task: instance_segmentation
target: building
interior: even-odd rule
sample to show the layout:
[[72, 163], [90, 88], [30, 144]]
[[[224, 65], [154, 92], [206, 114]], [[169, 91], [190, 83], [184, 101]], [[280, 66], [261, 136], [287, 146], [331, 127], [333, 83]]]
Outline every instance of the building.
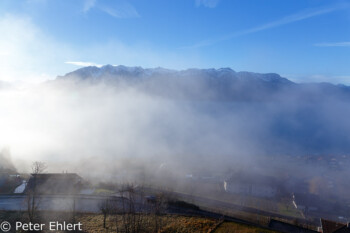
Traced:
[[74, 194], [79, 193], [83, 186], [83, 179], [78, 175], [74, 173], [44, 173], [42, 174], [32, 174], [25, 188], [25, 192], [31, 192], [35, 191], [38, 194]]
[[268, 226], [271, 229], [275, 230], [279, 232], [288, 233], [315, 233], [318, 232], [310, 229], [303, 228], [303, 227], [291, 224], [276, 220], [272, 219], [271, 219]]
[[10, 173], [0, 173], [0, 193], [3, 194], [8, 194], [13, 193], [16, 187], [22, 183], [22, 178], [19, 176], [21, 175]]
[[322, 218], [320, 219], [321, 225], [320, 232], [325, 233], [350, 233], [350, 227], [349, 223], [347, 224], [337, 222], [323, 219]]

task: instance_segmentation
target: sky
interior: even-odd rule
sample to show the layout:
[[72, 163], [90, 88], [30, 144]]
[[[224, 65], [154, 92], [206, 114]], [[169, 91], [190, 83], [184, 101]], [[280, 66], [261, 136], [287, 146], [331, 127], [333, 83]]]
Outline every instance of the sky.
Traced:
[[229, 67], [236, 71], [248, 71], [265, 73], [274, 72], [297, 82], [325, 82], [350, 84], [350, 1], [340, 0], [173, 0], [0, 0], [0, 80], [8, 82], [42, 82], [84, 66], [105, 64], [150, 67], [162, 67], [174, 69], [201, 68], [214, 68]]

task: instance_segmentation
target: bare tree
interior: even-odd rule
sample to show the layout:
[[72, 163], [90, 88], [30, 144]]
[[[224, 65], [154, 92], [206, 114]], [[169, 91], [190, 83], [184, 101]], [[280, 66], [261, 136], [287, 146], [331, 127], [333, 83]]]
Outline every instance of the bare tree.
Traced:
[[142, 187], [138, 187], [134, 185], [130, 184], [125, 184], [127, 185], [123, 185], [119, 192], [120, 193], [121, 211], [121, 220], [124, 232], [129, 233], [133, 233], [142, 232], [144, 226], [142, 223], [143, 201], [144, 200]]
[[31, 169], [32, 167], [32, 174], [38, 174], [42, 173], [47, 169], [47, 165], [43, 162], [39, 161], [34, 161], [36, 162], [33, 162]]
[[153, 218], [153, 232], [159, 232], [163, 226], [161, 215], [164, 214], [166, 208], [167, 198], [165, 193], [158, 193], [158, 194], [154, 196], [151, 202], [151, 210], [150, 210], [152, 218]]
[[106, 199], [100, 202], [99, 207], [100, 210], [103, 215], [103, 228], [106, 228], [106, 220], [108, 216], [112, 211], [112, 209], [113, 207], [111, 202], [109, 198]]
[[72, 211], [71, 216], [72, 214], [71, 223], [74, 224], [76, 223], [76, 214], [77, 216], [76, 207], [76, 195], [73, 195], [72, 198]]
[[38, 195], [37, 188], [37, 175], [45, 171], [47, 167], [45, 163], [37, 161], [34, 161], [31, 168], [32, 169], [31, 180], [27, 185], [29, 186], [27, 190], [27, 210], [30, 223], [31, 221], [32, 223], [35, 219], [38, 206], [39, 203], [37, 199]]

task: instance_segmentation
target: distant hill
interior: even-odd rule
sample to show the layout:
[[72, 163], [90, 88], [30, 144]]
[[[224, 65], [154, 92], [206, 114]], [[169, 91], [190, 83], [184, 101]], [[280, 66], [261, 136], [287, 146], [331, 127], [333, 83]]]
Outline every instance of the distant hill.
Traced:
[[161, 68], [152, 68], [146, 69], [139, 67], [132, 67], [106, 65], [100, 68], [93, 66], [81, 68], [62, 76], [58, 76], [57, 81], [69, 81], [77, 83], [84, 82], [93, 84], [102, 83], [118, 86], [130, 85], [143, 91], [152, 94], [173, 98], [179, 98], [193, 100], [237, 101], [254, 101], [273, 100], [277, 101], [301, 99], [309, 101], [317, 101], [336, 98], [337, 99], [350, 98], [350, 88], [343, 85], [335, 85], [328, 83], [320, 83], [298, 84], [293, 82], [274, 73], [263, 74], [250, 72], [237, 72], [229, 68], [211, 69], [189, 69], [180, 71]]

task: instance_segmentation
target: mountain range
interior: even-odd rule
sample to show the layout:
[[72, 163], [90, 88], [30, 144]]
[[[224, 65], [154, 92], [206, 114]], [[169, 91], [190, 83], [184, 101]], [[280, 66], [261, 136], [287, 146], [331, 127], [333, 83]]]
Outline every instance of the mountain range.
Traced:
[[335, 85], [328, 83], [295, 83], [275, 73], [268, 73], [264, 74], [249, 72], [236, 72], [230, 68], [210, 69], [199, 69], [175, 70], [160, 68], [151, 68], [145, 69], [141, 67], [134, 67], [105, 65], [100, 68], [93, 66], [81, 68], [62, 76], [57, 76], [56, 82], [68, 81], [78, 83], [84, 82], [94, 84], [103, 83], [118, 87], [127, 85], [137, 88], [141, 91], [154, 95], [158, 95], [171, 98], [197, 100], [232, 101], [261, 101], [265, 100], [272, 101], [290, 100], [315, 101], [323, 101], [331, 99], [345, 99], [350, 98], [350, 87], [343, 85]]

